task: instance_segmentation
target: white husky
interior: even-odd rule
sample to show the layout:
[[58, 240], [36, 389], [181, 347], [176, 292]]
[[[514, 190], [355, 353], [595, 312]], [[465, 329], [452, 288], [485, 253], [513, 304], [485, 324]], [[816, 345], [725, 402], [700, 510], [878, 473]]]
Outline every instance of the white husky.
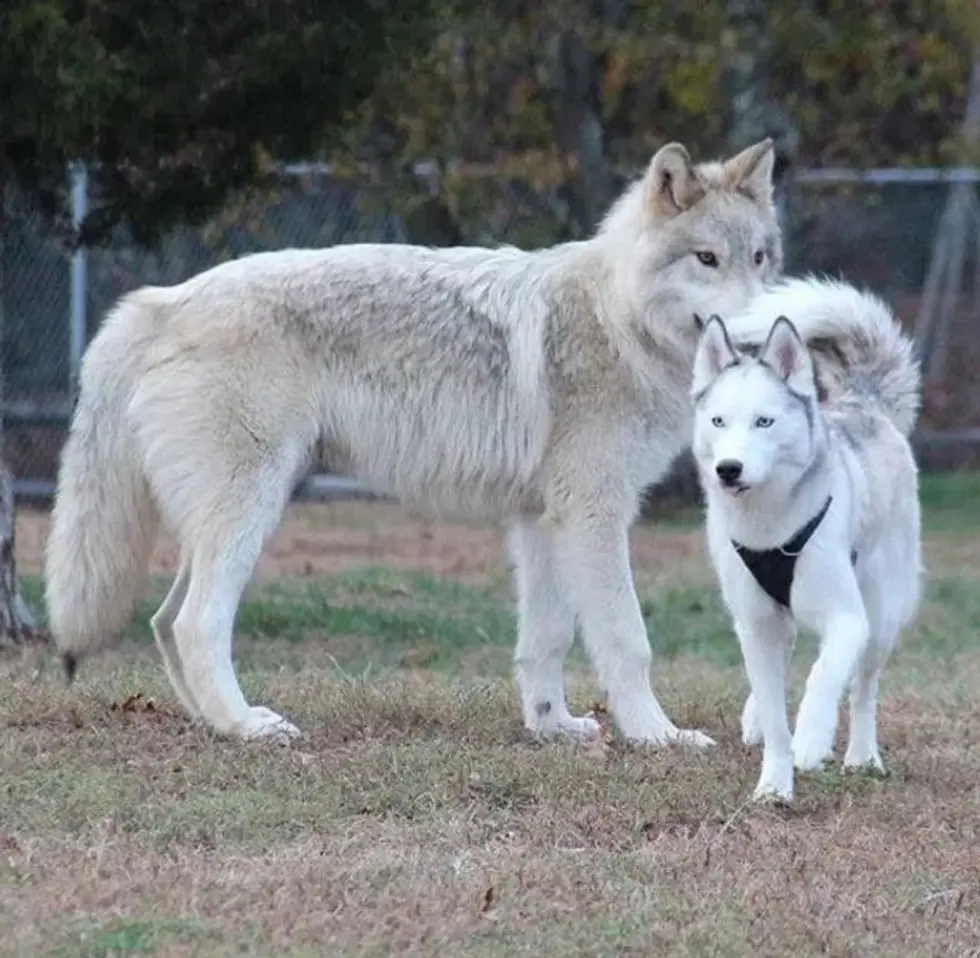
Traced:
[[681, 144], [667, 144], [614, 206], [594, 238], [535, 251], [366, 244], [253, 255], [209, 270], [173, 288], [144, 288], [124, 297], [99, 330], [84, 359], [79, 401], [61, 463], [46, 569], [51, 630], [70, 673], [77, 659], [112, 641], [131, 610], [161, 518], [180, 542], [180, 566], [174, 585], [151, 624], [174, 691], [188, 710], [219, 731], [249, 737], [295, 735], [296, 727], [268, 708], [247, 704], [232, 661], [232, 631], [240, 596], [293, 488], [320, 446], [329, 464], [418, 511], [504, 520], [510, 526], [518, 595], [517, 679], [526, 726], [539, 734], [593, 735], [599, 728], [591, 718], [570, 715], [563, 685], [563, 662], [579, 624], [621, 733], [636, 741], [709, 743], [699, 732], [681, 732], [665, 715], [651, 688], [649, 643], [629, 564], [628, 533], [644, 487], [660, 479], [689, 440], [692, 411], [687, 389], [699, 333], [695, 313], [741, 309], [780, 271], [781, 241], [772, 201], [772, 144], [766, 140], [721, 163], [694, 164]]
[[[693, 386], [695, 405], [694, 451], [707, 501], [707, 538], [711, 557], [740, 642], [752, 691], [743, 712], [743, 736], [747, 744], [764, 743], [763, 764], [755, 796], [792, 800], [795, 767], [802, 770], [817, 768], [832, 755], [839, 700], [850, 683], [850, 731], [844, 766], [882, 766], [876, 738], [877, 679], [902, 629], [915, 617], [920, 595], [920, 521], [916, 465], [907, 439], [919, 411], [919, 372], [908, 341], [886, 306], [878, 298], [840, 283], [810, 279], [785, 280], [755, 300], [744, 315], [734, 318], [732, 339], [717, 315], [707, 322], [696, 357]], [[808, 677], [792, 740], [786, 714], [786, 675], [798, 621], [820, 634], [820, 654]], [[760, 338], [768, 328], [768, 339], [755, 358], [732, 343]], [[820, 368], [822, 349], [829, 362]]]

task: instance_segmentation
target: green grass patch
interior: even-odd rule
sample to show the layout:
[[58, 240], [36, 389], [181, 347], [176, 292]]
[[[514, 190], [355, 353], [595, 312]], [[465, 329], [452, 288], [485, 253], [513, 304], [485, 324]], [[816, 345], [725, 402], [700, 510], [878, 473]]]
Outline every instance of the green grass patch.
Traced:
[[[166, 945], [201, 943], [213, 934], [205, 924], [193, 921], [160, 918], [156, 919], [124, 919], [108, 923], [102, 926], [82, 924], [65, 936], [65, 941], [47, 953], [48, 958], [128, 958], [132, 956], [153, 955]], [[204, 948], [185, 953], [206, 954]]]

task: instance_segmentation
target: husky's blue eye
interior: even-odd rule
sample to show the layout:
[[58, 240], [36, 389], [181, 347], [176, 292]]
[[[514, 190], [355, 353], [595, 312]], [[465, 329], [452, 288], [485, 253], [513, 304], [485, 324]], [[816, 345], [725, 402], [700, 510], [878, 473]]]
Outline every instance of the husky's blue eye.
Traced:
[[701, 264], [707, 267], [715, 268], [718, 267], [718, 259], [715, 253], [708, 251], [697, 251], [695, 255]]
[[719, 416], [716, 416], [711, 419], [711, 424], [717, 428], [720, 428], [724, 426], [724, 422], [723, 418]]
[[760, 416], [756, 418], [754, 425], [758, 428], [764, 429], [770, 427], [774, 421], [772, 417], [764, 416]]

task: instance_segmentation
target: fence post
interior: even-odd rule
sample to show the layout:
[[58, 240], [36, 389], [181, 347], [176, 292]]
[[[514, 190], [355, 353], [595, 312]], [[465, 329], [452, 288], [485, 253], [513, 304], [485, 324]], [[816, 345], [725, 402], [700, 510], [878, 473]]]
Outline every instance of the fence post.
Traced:
[[[87, 250], [81, 246], [76, 246], [71, 260], [71, 285], [69, 327], [69, 384], [70, 400], [73, 406], [78, 395], [81, 360], [87, 343]], [[87, 170], [82, 163], [73, 163], [70, 169], [72, 217], [74, 228], [78, 230], [87, 213]]]

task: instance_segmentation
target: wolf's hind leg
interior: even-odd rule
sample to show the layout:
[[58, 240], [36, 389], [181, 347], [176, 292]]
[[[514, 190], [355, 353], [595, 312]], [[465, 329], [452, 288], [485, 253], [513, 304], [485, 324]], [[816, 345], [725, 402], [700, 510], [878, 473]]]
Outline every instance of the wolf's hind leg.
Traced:
[[160, 607], [151, 619], [151, 627], [157, 647], [160, 652], [166, 672], [176, 695], [183, 706], [192, 717], [200, 717], [200, 712], [185, 683], [173, 628], [175, 620], [186, 597], [190, 578], [189, 564], [182, 560], [176, 577], [171, 588]]
[[540, 523], [527, 520], [513, 523], [509, 535], [509, 545], [515, 568], [514, 572], [518, 605], [518, 638], [515, 654], [515, 669], [525, 726], [534, 733], [543, 737], [566, 735], [581, 738], [593, 737], [600, 732], [600, 725], [592, 718], [571, 716], [567, 705], [563, 675], [563, 664], [574, 639], [575, 616], [563, 590], [549, 533]]
[[278, 462], [265, 461], [227, 471], [228, 481], [201, 492], [192, 524], [185, 522], [180, 530], [182, 552], [190, 557], [190, 572], [184, 600], [171, 628], [186, 692], [205, 722], [220, 732], [250, 738], [291, 738], [299, 735], [299, 730], [275, 712], [260, 706], [249, 706], [241, 690], [232, 661], [233, 627], [240, 600], [267, 539], [278, 525], [290, 491], [296, 465], [284, 458]]

